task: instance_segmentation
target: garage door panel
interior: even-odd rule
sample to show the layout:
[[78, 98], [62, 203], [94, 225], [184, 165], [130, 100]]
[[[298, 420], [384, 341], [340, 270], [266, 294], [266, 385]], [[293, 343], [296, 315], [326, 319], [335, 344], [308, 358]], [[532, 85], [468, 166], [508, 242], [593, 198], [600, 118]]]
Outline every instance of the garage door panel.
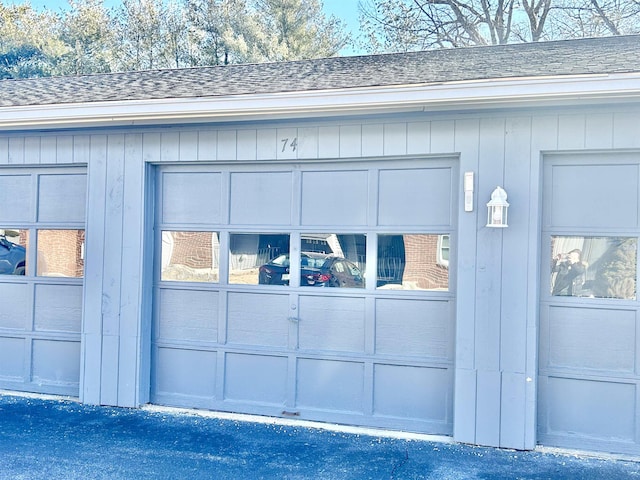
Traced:
[[638, 226], [638, 165], [554, 165], [552, 169], [552, 196], [553, 208], [549, 210], [549, 222], [551, 226], [560, 226], [564, 228], [576, 227], [580, 228], [595, 227], [634, 228]]
[[54, 385], [79, 385], [80, 353], [80, 341], [44, 340], [35, 339], [32, 345], [32, 381], [36, 383], [42, 383]]
[[411, 418], [442, 422], [447, 422], [450, 402], [451, 375], [448, 369], [379, 364], [374, 366], [374, 415], [389, 416], [404, 418]]
[[20, 284], [4, 283], [0, 285], [0, 305], [3, 305], [0, 309], [0, 328], [7, 328], [24, 330], [29, 327], [30, 315], [29, 307], [31, 299], [30, 285], [26, 284]]
[[636, 386], [632, 384], [605, 382], [577, 379], [551, 377], [548, 382], [547, 389], [547, 394], [550, 401], [547, 406], [546, 430], [547, 434], [561, 433], [596, 438], [607, 441], [614, 440], [635, 441], [635, 408]]
[[299, 347], [303, 350], [311, 350], [364, 352], [365, 316], [365, 303], [364, 298], [338, 297], [300, 296], [299, 325]]
[[288, 361], [287, 357], [234, 353], [228, 353], [225, 359], [225, 386], [224, 390], [225, 400], [257, 403], [269, 405], [284, 405], [286, 398], [288, 370]]
[[260, 173], [231, 173], [230, 224], [254, 225], [263, 224], [286, 225], [291, 224], [291, 216], [293, 177], [292, 172], [264, 172]]
[[638, 364], [640, 341], [638, 334], [639, 320], [636, 289], [637, 279], [637, 246], [640, 230], [638, 219], [640, 204], [640, 161], [637, 154], [601, 153], [551, 154], [545, 158], [544, 173], [541, 238], [543, 243], [540, 265], [551, 265], [541, 269], [538, 401], [538, 440], [545, 445], [623, 453], [640, 453], [640, 431], [637, 427], [640, 416]]
[[33, 220], [32, 199], [32, 179], [31, 175], [2, 175], [0, 178], [0, 204], [2, 207], [0, 210], [0, 222], [4, 223], [19, 222], [28, 222]]
[[82, 286], [78, 285], [36, 285], [35, 290], [35, 308], [34, 317], [36, 330], [41, 331], [59, 331], [81, 333], [82, 307]]
[[216, 393], [216, 381], [217, 355], [215, 351], [207, 351], [167, 348], [157, 348], [155, 358], [156, 366], [155, 370], [154, 387], [155, 392], [160, 395], [178, 395], [192, 397], [201, 397], [214, 398]]
[[39, 180], [38, 205], [38, 221], [45, 222], [79, 222], [84, 223], [85, 218], [87, 181], [85, 174], [54, 174], [52, 175], [40, 175]]
[[452, 221], [452, 170], [448, 168], [428, 168], [424, 169], [385, 170], [379, 171], [378, 224], [386, 226], [399, 225], [415, 226], [426, 225], [450, 225]]
[[307, 359], [298, 359], [297, 365], [298, 375], [296, 394], [297, 407], [348, 412], [362, 412], [363, 408], [364, 380], [364, 363], [331, 360]]
[[376, 353], [388, 355], [403, 355], [421, 357], [431, 357], [445, 360], [450, 358], [451, 342], [451, 310], [449, 301], [437, 301], [378, 299], [376, 303]]
[[548, 331], [548, 366], [574, 368], [582, 368], [632, 373], [635, 369], [636, 325], [636, 312], [628, 310], [576, 308], [551, 306], [549, 310]]
[[[222, 174], [218, 172], [203, 172], [193, 173], [163, 172], [162, 177], [162, 222], [167, 223], [200, 224], [218, 224], [221, 220], [221, 197], [220, 193], [222, 178]], [[201, 207], [206, 204], [206, 208]]]
[[0, 378], [13, 381], [24, 381], [25, 363], [24, 365], [25, 344], [25, 340], [21, 338], [0, 337]]
[[355, 226], [367, 225], [368, 199], [368, 171], [323, 171], [321, 172], [302, 172], [301, 224], [310, 226], [319, 225]]
[[[325, 162], [226, 164], [219, 167], [221, 175], [219, 223], [200, 228], [186, 228], [210, 221], [207, 200], [194, 201], [168, 215], [165, 208], [156, 211], [156, 246], [165, 241], [155, 260], [159, 275], [155, 296], [151, 399], [165, 404], [222, 409], [236, 412], [293, 415], [306, 419], [450, 434], [452, 430], [452, 386], [454, 294], [449, 286], [449, 242], [452, 237], [455, 197], [451, 188], [454, 162], [416, 160]], [[171, 252], [167, 232], [215, 232], [220, 243], [219, 283], [165, 276], [163, 269], [178, 248], [174, 238]], [[157, 166], [162, 204], [177, 204], [189, 194], [187, 176], [209, 173], [210, 165]], [[192, 353], [203, 349], [216, 332], [215, 353]], [[328, 277], [326, 289], [317, 286], [310, 269], [318, 270], [318, 279]], [[326, 255], [345, 258], [326, 263]], [[190, 246], [183, 254], [193, 256], [196, 249]], [[219, 186], [205, 188], [210, 196]]]
[[161, 289], [159, 294], [160, 314], [158, 320], [158, 336], [162, 339], [175, 339], [206, 342], [216, 342], [218, 333], [218, 292], [206, 291]]
[[288, 296], [282, 295], [239, 293], [229, 293], [228, 298], [227, 331], [227, 343], [232, 344], [252, 345], [270, 347], [286, 347], [288, 343], [289, 321], [286, 315], [288, 311]]

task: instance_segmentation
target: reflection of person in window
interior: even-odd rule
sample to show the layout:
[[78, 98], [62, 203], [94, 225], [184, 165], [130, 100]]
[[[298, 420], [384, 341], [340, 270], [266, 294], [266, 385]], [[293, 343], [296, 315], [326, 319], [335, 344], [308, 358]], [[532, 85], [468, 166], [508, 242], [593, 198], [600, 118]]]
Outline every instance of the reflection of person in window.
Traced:
[[582, 279], [586, 269], [586, 265], [582, 261], [582, 252], [578, 249], [574, 249], [568, 253], [558, 255], [553, 259], [552, 266], [552, 272], [556, 273], [554, 283], [553, 281], [552, 295], [562, 295], [571, 296], [577, 293], [574, 288], [578, 286], [581, 279]]

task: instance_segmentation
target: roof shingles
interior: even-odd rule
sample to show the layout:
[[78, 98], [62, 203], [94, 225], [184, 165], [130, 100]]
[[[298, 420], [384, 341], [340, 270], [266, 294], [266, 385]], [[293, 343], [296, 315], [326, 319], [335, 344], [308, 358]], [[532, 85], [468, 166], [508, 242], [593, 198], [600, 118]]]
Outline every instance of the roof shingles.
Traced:
[[0, 107], [182, 98], [215, 97], [233, 95], [257, 94], [404, 85], [413, 85], [459, 81], [506, 78], [640, 72], [640, 36], [616, 37], [426, 51], [397, 54], [331, 58], [278, 63], [248, 64], [77, 76], [10, 80], [0, 80]]

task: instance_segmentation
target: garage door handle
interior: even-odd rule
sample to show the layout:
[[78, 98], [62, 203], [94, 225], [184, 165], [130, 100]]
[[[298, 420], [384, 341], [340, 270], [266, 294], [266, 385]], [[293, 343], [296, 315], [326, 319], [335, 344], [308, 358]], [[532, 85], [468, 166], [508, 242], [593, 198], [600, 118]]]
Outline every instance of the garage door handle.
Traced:
[[301, 320], [297, 317], [288, 317], [288, 320], [294, 323], [297, 323]]

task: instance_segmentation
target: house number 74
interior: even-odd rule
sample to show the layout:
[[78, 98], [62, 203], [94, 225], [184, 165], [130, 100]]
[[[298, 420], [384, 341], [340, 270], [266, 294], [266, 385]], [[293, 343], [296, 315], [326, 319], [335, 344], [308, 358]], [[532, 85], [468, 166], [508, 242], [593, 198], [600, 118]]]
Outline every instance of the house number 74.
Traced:
[[297, 136], [289, 141], [291, 139], [287, 138], [284, 138], [280, 140], [282, 144], [282, 152], [285, 152], [286, 149], [289, 148], [293, 151], [296, 151], [297, 145]]

